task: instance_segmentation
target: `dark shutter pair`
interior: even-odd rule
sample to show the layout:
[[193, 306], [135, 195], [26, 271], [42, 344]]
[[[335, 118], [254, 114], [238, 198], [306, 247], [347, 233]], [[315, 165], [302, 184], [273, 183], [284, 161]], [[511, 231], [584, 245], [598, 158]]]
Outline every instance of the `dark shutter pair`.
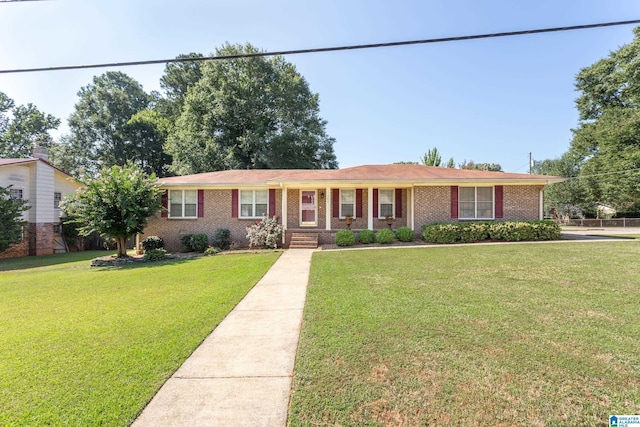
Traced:
[[[503, 186], [494, 186], [494, 202], [495, 208], [494, 210], [496, 219], [502, 219], [504, 216], [504, 191]], [[458, 186], [451, 186], [451, 219], [458, 219]]]
[[[197, 192], [197, 217], [199, 218], [204, 217], [204, 190], [200, 189]], [[168, 217], [168, 190], [165, 190], [161, 196], [162, 209], [161, 213], [161, 217]]]
[[[275, 189], [269, 189], [268, 200], [268, 215], [271, 217], [276, 215], [276, 200]], [[231, 202], [232, 204], [232, 218], [238, 218], [239, 214], [238, 210], [239, 208], [239, 189], [233, 189], [232, 192]]]

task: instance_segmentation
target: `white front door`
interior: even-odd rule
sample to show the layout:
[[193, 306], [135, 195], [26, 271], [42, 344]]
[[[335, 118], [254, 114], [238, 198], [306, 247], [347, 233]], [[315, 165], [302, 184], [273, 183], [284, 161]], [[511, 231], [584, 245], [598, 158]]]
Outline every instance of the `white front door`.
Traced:
[[315, 190], [301, 190], [300, 209], [300, 226], [317, 226], [317, 195]]

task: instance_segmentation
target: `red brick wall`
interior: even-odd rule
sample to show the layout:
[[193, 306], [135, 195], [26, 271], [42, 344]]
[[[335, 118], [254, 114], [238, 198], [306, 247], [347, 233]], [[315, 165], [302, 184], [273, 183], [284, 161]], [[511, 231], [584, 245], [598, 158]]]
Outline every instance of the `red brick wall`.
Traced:
[[0, 259], [14, 258], [18, 257], [29, 256], [29, 243], [28, 230], [29, 226], [25, 225], [23, 233], [23, 239], [19, 242], [13, 245], [5, 251], [0, 253]]
[[[419, 232], [422, 225], [435, 222], [446, 222], [457, 221], [456, 219], [452, 219], [450, 213], [451, 193], [450, 186], [428, 187], [415, 187], [414, 191], [415, 203], [415, 229]], [[543, 186], [521, 186], [504, 186], [504, 218], [501, 220], [535, 220], [539, 219], [539, 194]]]
[[50, 255], [54, 253], [53, 243], [53, 223], [29, 223], [29, 255], [41, 256], [42, 255]]
[[[218, 228], [227, 228], [231, 231], [231, 242], [240, 247], [248, 246], [246, 227], [255, 223], [257, 219], [248, 219], [232, 218], [231, 190], [204, 190], [204, 217], [195, 219], [181, 219], [163, 218], [158, 215], [149, 219], [148, 224], [141, 239], [147, 236], [156, 235], [164, 239], [166, 250], [173, 251], [178, 251], [182, 249], [180, 239], [183, 235], [201, 233], [208, 234], [211, 243]], [[281, 217], [281, 190], [276, 189], [276, 216]]]

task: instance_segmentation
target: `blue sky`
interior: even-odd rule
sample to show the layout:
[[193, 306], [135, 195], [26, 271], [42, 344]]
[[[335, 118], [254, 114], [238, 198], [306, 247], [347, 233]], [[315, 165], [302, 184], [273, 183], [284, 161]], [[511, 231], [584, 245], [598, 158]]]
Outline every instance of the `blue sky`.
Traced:
[[[321, 116], [328, 121], [327, 132], [336, 139], [335, 150], [340, 167], [418, 160], [428, 149], [436, 146], [446, 160], [500, 163], [505, 171], [527, 173], [529, 151], [538, 160], [557, 157], [567, 150], [578, 119], [575, 105], [574, 77], [580, 70], [632, 40], [632, 25], [617, 27], [505, 38], [341, 52], [288, 56], [320, 98]], [[92, 2], [54, 0], [41, 2], [0, 3], [0, 69], [40, 67], [169, 58], [188, 52], [212, 53], [222, 43], [250, 43], [264, 50], [284, 50], [433, 38], [636, 19], [640, 18], [640, 3], [634, 0], [430, 0], [416, 1], [312, 0], [126, 1], [116, 0]], [[21, 104], [29, 102], [66, 122], [77, 100], [77, 91], [107, 69], [0, 75], [0, 89]], [[147, 91], [158, 90], [164, 65], [118, 68], [140, 82]]]

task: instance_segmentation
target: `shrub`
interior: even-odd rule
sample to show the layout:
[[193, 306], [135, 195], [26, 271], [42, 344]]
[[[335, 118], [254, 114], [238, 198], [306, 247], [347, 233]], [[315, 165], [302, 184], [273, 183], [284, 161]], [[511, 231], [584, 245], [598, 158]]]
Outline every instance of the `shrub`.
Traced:
[[270, 217], [263, 215], [262, 219], [255, 224], [249, 227], [246, 227], [247, 234], [247, 238], [249, 241], [249, 246], [252, 247], [256, 246], [260, 247], [277, 248], [277, 244], [281, 240], [283, 231], [282, 226], [278, 224], [276, 216]]
[[183, 247], [184, 251], [189, 252], [194, 251], [194, 250], [191, 245], [191, 240], [192, 234], [185, 234], [180, 239], [182, 247]]
[[456, 242], [458, 234], [458, 228], [457, 224], [451, 223], [435, 223], [424, 226], [422, 236], [425, 241], [432, 243], [439, 243], [448, 244]]
[[405, 242], [412, 242], [414, 239], [414, 235], [413, 231], [408, 227], [404, 226], [397, 229], [395, 237], [400, 241]]
[[155, 249], [160, 249], [164, 247], [164, 243], [163, 239], [158, 236], [149, 236], [142, 240], [141, 245], [144, 250], [147, 251]]
[[204, 252], [204, 255], [208, 256], [215, 255], [218, 253], [219, 253], [223, 250], [221, 248], [217, 247], [213, 247], [209, 246]]
[[336, 233], [335, 240], [335, 244], [338, 246], [353, 246], [355, 243], [355, 235], [353, 231], [349, 230], [340, 230]]
[[162, 260], [165, 258], [166, 254], [166, 250], [162, 248], [157, 248], [153, 249], [145, 250], [144, 258], [150, 261], [157, 261]]
[[372, 230], [366, 229], [358, 232], [358, 239], [361, 243], [365, 244], [369, 244], [374, 242], [375, 238], [374, 232]]
[[195, 234], [191, 236], [190, 241], [190, 245], [193, 251], [200, 252], [204, 252], [209, 245], [208, 236], [205, 234], [199, 233], [201, 234]]
[[477, 242], [489, 239], [500, 241], [518, 241], [551, 240], [559, 239], [561, 235], [561, 228], [558, 223], [551, 221], [506, 221], [503, 222], [446, 223], [436, 223], [423, 226], [422, 236], [425, 241], [433, 243]]
[[378, 231], [375, 235], [376, 242], [382, 244], [388, 244], [393, 242], [394, 238], [394, 233], [390, 230], [385, 228]]
[[230, 230], [226, 228], [218, 228], [215, 232], [213, 242], [213, 246], [214, 246], [223, 250], [228, 250], [231, 245], [231, 239]]

